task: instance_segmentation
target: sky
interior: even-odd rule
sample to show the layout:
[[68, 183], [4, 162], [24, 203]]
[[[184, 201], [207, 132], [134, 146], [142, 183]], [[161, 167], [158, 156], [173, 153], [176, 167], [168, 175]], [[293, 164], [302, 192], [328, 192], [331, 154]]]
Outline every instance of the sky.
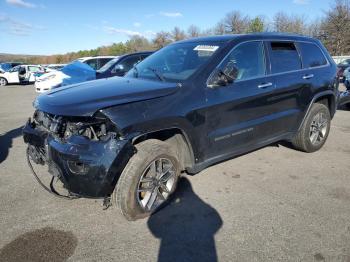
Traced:
[[108, 0], [62, 0], [58, 1], [50, 0], [0, 0], [0, 53], [47, 55], [96, 48], [103, 45], [108, 45], [115, 42], [126, 41], [130, 35], [142, 35], [151, 39], [155, 33], [162, 30], [169, 31], [176, 26], [186, 30], [192, 23], [204, 30], [212, 27], [230, 11], [237, 10], [252, 17], [261, 15], [271, 19], [276, 12], [283, 11], [289, 14], [305, 15], [306, 19], [310, 21], [323, 15], [324, 11], [328, 9], [333, 1], [329, 0], [189, 0], [134, 0], [130, 1]]

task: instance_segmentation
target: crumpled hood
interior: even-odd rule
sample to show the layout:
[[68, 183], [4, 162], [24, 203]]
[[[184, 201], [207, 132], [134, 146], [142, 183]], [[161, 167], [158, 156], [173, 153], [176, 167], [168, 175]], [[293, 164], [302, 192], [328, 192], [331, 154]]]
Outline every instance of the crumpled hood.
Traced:
[[175, 83], [169, 83], [147, 80], [131, 78], [113, 77], [114, 78], [103, 79], [72, 85], [56, 89], [38, 96], [34, 102], [34, 106], [39, 110], [56, 115], [69, 116], [92, 116], [97, 110], [121, 104], [161, 97], [172, 94], [180, 87]]

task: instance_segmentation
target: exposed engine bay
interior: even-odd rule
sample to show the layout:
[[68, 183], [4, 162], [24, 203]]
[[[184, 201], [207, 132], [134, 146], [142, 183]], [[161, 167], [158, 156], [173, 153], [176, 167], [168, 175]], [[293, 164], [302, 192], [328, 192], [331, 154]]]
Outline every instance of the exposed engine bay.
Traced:
[[[48, 166], [48, 172], [54, 177], [60, 180], [71, 196], [100, 197], [106, 197], [111, 194], [119, 175], [130, 156], [134, 153], [131, 144], [126, 140], [124, 140], [114, 124], [106, 117], [102, 114], [98, 113], [93, 117], [76, 117], [58, 116], [50, 114], [37, 110], [33, 116], [33, 121], [30, 118], [23, 130], [24, 141], [28, 144], [27, 155], [28, 153], [28, 162], [39, 183], [41, 183], [35, 173], [31, 161], [36, 164]], [[54, 188], [50, 184], [50, 190], [57, 194]]]
[[82, 118], [84, 117], [65, 117], [52, 115], [38, 110], [34, 114], [33, 119], [33, 123], [40, 128], [44, 129], [49, 133], [53, 135], [58, 139], [66, 139], [73, 135], [79, 135], [94, 141], [102, 140], [106, 140], [112, 136], [114, 139], [117, 135], [115, 126], [107, 119], [102, 116], [98, 117], [91, 118], [93, 117]]

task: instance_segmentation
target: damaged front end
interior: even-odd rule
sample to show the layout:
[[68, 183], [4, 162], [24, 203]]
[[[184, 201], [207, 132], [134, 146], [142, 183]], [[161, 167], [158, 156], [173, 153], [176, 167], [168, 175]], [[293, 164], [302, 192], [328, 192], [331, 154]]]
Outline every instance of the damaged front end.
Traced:
[[[57, 116], [38, 110], [34, 113], [33, 120], [29, 119], [23, 130], [23, 134], [24, 142], [28, 144], [27, 152], [30, 166], [32, 162], [41, 165], [47, 165], [49, 173], [60, 180], [68, 191], [70, 195], [77, 196], [100, 198], [108, 197], [113, 191], [117, 181], [121, 173], [129, 159], [134, 153], [134, 148], [128, 140], [123, 139], [116, 126], [105, 116], [99, 112], [92, 117], [79, 117]], [[50, 190], [57, 194], [52, 186]]]

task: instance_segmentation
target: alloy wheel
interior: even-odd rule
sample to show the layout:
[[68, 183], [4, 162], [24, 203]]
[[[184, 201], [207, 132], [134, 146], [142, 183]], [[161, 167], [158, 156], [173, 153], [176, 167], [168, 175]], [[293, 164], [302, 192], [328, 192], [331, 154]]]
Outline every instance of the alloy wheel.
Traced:
[[5, 79], [4, 78], [0, 78], [0, 86], [6, 86], [7, 83]]
[[324, 114], [324, 113], [319, 112], [321, 113], [316, 114], [313, 119], [311, 123], [309, 136], [310, 140], [313, 145], [318, 145], [321, 143], [322, 143], [326, 136], [328, 127], [328, 121]]
[[176, 182], [176, 169], [172, 161], [166, 158], [159, 158], [151, 162], [144, 171], [139, 181], [137, 191], [137, 196], [138, 202], [143, 209], [147, 212], [152, 212], [164, 202], [165, 202], [174, 189]]

